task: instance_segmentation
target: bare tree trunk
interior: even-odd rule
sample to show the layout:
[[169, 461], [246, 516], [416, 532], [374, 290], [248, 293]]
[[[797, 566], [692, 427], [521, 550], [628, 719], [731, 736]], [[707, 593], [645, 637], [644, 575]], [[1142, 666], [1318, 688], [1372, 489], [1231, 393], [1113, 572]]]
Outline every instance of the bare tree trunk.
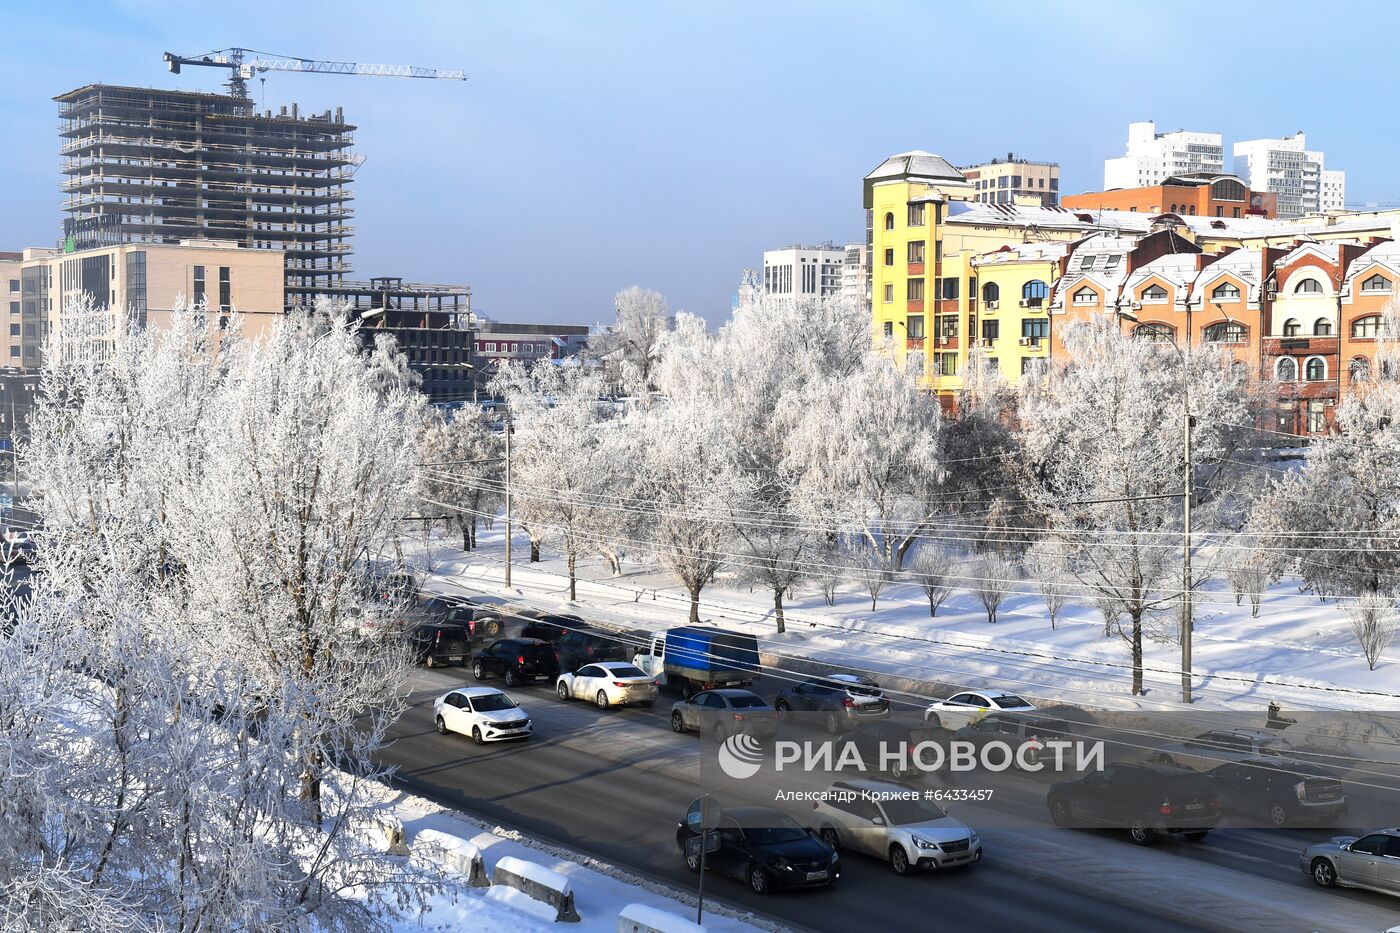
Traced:
[[462, 537], [462, 549], [469, 552], [472, 548], [470, 536], [470, 527], [465, 523], [459, 522], [459, 525]]
[[576, 555], [571, 549], [567, 556], [567, 566], [569, 581], [569, 585], [570, 601], [576, 601]]
[[530, 543], [530, 563], [535, 563], [540, 561], [540, 547], [539, 540], [531, 536]]
[[688, 587], [691, 599], [689, 614], [689, 623], [693, 625], [699, 624], [700, 620], [699, 615], [699, 597], [701, 590], [700, 584], [693, 584]]
[[777, 628], [777, 632], [781, 634], [785, 633], [785, 621], [783, 601], [783, 587], [774, 588], [774, 598], [775, 616]]
[[477, 547], [477, 521], [476, 517], [472, 517], [470, 524], [470, 538], [472, 550]]
[[1145, 693], [1143, 686], [1143, 649], [1141, 612], [1131, 615], [1132, 632], [1131, 645], [1133, 671], [1132, 676], [1132, 695], [1141, 695]]

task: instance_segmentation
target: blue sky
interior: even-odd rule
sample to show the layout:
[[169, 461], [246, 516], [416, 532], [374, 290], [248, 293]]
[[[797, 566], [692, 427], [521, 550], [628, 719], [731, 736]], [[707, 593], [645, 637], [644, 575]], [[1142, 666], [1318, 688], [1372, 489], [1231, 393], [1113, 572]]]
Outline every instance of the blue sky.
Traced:
[[611, 318], [611, 295], [631, 283], [663, 291], [675, 306], [722, 321], [743, 268], [759, 264], [763, 249], [798, 241], [855, 240], [863, 234], [860, 178], [890, 153], [922, 147], [961, 165], [1009, 152], [1061, 162], [1065, 193], [1100, 187], [1103, 157], [1121, 154], [1129, 120], [1156, 119], [1159, 129], [1218, 131], [1231, 141], [1304, 130], [1332, 167], [1348, 170], [1348, 200], [1400, 200], [1393, 105], [1394, 77], [1382, 37], [1397, 29], [1400, 9], [1384, 3], [1182, 2], [833, 3], [392, 2], [265, 0], [193, 4], [130, 0], [76, 4], [5, 2], [9, 41], [0, 63], [0, 102], [8, 131], [0, 155], [5, 191], [0, 248], [52, 244], [60, 224], [55, 94], [93, 81], [213, 90], [224, 74], [210, 68], [167, 74], [161, 52], [194, 54], [234, 45], [305, 57], [466, 69], [466, 84], [275, 73], [252, 89], [270, 108], [296, 101], [309, 111], [343, 105], [365, 162], [355, 179], [356, 277], [395, 273], [417, 281], [470, 282], [478, 309], [499, 320], [592, 321]]

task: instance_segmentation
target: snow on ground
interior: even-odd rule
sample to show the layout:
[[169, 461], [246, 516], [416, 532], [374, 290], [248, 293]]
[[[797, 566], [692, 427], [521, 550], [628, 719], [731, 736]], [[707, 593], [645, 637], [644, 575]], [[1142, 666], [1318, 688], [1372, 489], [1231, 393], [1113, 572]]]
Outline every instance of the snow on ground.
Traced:
[[[1160, 639], [1145, 643], [1146, 697], [1130, 697], [1130, 655], [1124, 639], [1104, 636], [1103, 617], [1093, 605], [1069, 605], [1053, 631], [1043, 601], [1028, 581], [1004, 602], [993, 626], [973, 593], [958, 589], [931, 620], [922, 591], [907, 585], [887, 587], [873, 613], [868, 595], [847, 584], [830, 607], [814, 589], [802, 589], [787, 607], [787, 634], [776, 634], [769, 593], [716, 583], [702, 594], [701, 619], [759, 634], [761, 647], [781, 666], [788, 659], [818, 661], [896, 678], [938, 682], [994, 685], [1044, 699], [1107, 709], [1168, 709], [1179, 707], [1180, 652], [1174, 619], [1162, 619]], [[1196, 707], [1263, 711], [1272, 700], [1289, 709], [1400, 709], [1400, 647], [1388, 648], [1375, 671], [1369, 670], [1345, 616], [1335, 603], [1300, 593], [1296, 581], [1286, 580], [1269, 588], [1256, 618], [1217, 580], [1197, 595], [1193, 669], [1196, 675]], [[578, 605], [598, 618], [641, 629], [660, 629], [685, 622], [689, 596], [666, 572], [625, 562], [623, 575], [613, 578], [603, 560], [580, 559]], [[421, 539], [401, 541], [406, 560], [432, 575], [429, 589], [503, 593], [503, 540], [500, 522], [467, 554], [436, 538], [429, 552]], [[545, 607], [567, 604], [567, 579], [562, 558], [547, 553], [541, 563], [527, 564], [528, 548], [516, 539], [512, 594]]]
[[[648, 882], [599, 860], [535, 841], [513, 831], [478, 821], [401, 791], [377, 785], [368, 791], [379, 796], [383, 810], [396, 816], [403, 824], [410, 850], [419, 831], [431, 829], [467, 840], [480, 850], [489, 878], [502, 857], [523, 859], [563, 875], [569, 880], [581, 923], [566, 926], [581, 933], [614, 933], [619, 912], [628, 904], [639, 904], [693, 921], [695, 917], [695, 902], [664, 886]], [[463, 883], [431, 898], [427, 912], [402, 916], [390, 924], [395, 933], [442, 933], [469, 930], [473, 933], [534, 933], [559, 929], [553, 909], [513, 889], [495, 885], [488, 888], [469, 888]], [[754, 933], [775, 929], [757, 918], [722, 908], [707, 900], [703, 924], [709, 933]]]

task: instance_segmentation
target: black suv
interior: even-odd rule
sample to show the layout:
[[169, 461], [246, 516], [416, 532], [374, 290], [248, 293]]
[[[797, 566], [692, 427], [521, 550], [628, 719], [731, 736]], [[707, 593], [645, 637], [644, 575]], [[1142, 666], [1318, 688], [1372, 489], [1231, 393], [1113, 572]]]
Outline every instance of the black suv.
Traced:
[[1274, 827], [1311, 823], [1315, 824], [1338, 818], [1346, 812], [1348, 803], [1342, 783], [1336, 773], [1320, 765], [1272, 756], [1261, 756], [1223, 764], [1207, 773], [1215, 782], [1223, 807], [1238, 814], [1264, 819]]
[[813, 677], [790, 685], [780, 692], [774, 704], [781, 717], [787, 721], [791, 712], [815, 714], [811, 719], [822, 724], [828, 733], [837, 734], [865, 722], [886, 718], [890, 716], [890, 703], [877, 683], [871, 678], [857, 674], [834, 674], [824, 677]]
[[477, 654], [473, 662], [473, 675], [478, 681], [497, 674], [503, 675], [506, 686], [513, 687], [523, 683], [547, 681], [552, 684], [561, 672], [552, 647], [543, 641], [529, 638], [499, 639]]
[[470, 655], [470, 634], [464, 626], [449, 623], [423, 622], [412, 627], [408, 636], [414, 652], [415, 661], [430, 668], [455, 664], [465, 664]]
[[515, 612], [507, 601], [500, 597], [483, 595], [466, 597], [457, 601], [453, 609], [452, 621], [468, 625], [474, 636], [486, 638], [496, 638], [504, 634], [506, 621], [514, 617]]
[[[757, 894], [764, 894], [776, 888], [826, 887], [840, 879], [840, 858], [830, 845], [780, 811], [762, 806], [725, 807], [715, 832], [710, 837], [718, 836], [718, 848], [705, 853], [705, 868], [747, 882]], [[699, 872], [702, 839], [683, 821], [677, 825], [676, 842], [690, 871]]]
[[602, 661], [623, 661], [630, 662], [635, 649], [618, 634], [594, 630], [568, 630], [553, 645], [561, 671], [569, 672], [577, 670], [585, 664]]
[[591, 626], [580, 617], [568, 614], [544, 613], [531, 610], [524, 610], [518, 613], [518, 617], [526, 620], [519, 637], [536, 639], [556, 645], [568, 632], [590, 630]]
[[1130, 764], [1107, 764], [1103, 769], [1076, 780], [1054, 783], [1047, 794], [1047, 804], [1052, 820], [1059, 826], [1094, 826], [1126, 829], [1137, 845], [1154, 845], [1161, 834], [1180, 834], [1193, 841], [1204, 839], [1220, 818], [1220, 804], [1214, 782], [1205, 775], [1187, 768], [1158, 763]]

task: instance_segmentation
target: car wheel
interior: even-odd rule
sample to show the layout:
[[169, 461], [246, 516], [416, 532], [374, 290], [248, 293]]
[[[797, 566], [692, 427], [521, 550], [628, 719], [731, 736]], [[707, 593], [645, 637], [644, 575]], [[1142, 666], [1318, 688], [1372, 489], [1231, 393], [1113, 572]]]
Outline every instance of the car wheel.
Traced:
[[686, 731], [683, 716], [679, 711], [674, 711], [671, 715], [671, 727], [675, 733], [683, 733]]
[[775, 704], [778, 719], [783, 722], [789, 721], [791, 712], [791, 708], [787, 701], [783, 700], [778, 700]]
[[446, 735], [448, 731], [443, 717], [439, 715], [440, 716], [435, 717], [435, 728], [439, 735]]
[[1321, 887], [1328, 888], [1335, 887], [1337, 880], [1335, 867], [1327, 858], [1315, 858], [1310, 867], [1310, 874], [1316, 884]]
[[504, 682], [507, 687], [515, 687], [517, 684], [517, 678], [512, 668], [506, 668], [504, 675]]
[[1273, 827], [1280, 828], [1285, 826], [1288, 821], [1288, 809], [1281, 802], [1272, 802], [1267, 809], [1267, 815], [1269, 822]]
[[902, 761], [896, 760], [889, 765], [889, 775], [896, 781], [901, 781], [910, 774], [908, 768]]
[[941, 717], [936, 713], [929, 712], [925, 711], [924, 718], [926, 724], [935, 729], [942, 728], [942, 724]]
[[430, 668], [434, 668], [437, 666], [434, 655], [429, 654], [426, 658], [425, 663], [426, 667]]
[[1151, 846], [1157, 842], [1157, 832], [1141, 818], [1134, 818], [1129, 827], [1129, 835], [1134, 843], [1141, 846]]
[[477, 680], [484, 680], [486, 677], [486, 673], [484, 667], [480, 661], [478, 661], [473, 663], [472, 668], [473, 677]]
[[1184, 838], [1189, 841], [1194, 842], [1200, 842], [1206, 839], [1209, 834], [1209, 830], [1203, 831], [1196, 831], [1185, 833]]
[[1069, 801], [1061, 797], [1053, 797], [1049, 803], [1049, 809], [1052, 820], [1056, 826], [1067, 827], [1071, 825], [1073, 818], [1073, 813]]
[[484, 738], [480, 729], [480, 727], [473, 727], [472, 734], [472, 739], [475, 744], [479, 746], [484, 744]]
[[599, 690], [595, 698], [596, 704], [600, 709], [608, 709], [611, 705], [605, 690]]
[[895, 844], [890, 847], [889, 854], [889, 861], [892, 869], [897, 875], [904, 876], [910, 873], [911, 868], [907, 854], [901, 845]]
[[833, 826], [824, 826], [819, 833], [820, 838], [830, 846], [835, 851], [841, 851], [841, 840], [838, 832]]
[[687, 854], [685, 857], [685, 862], [687, 869], [693, 873], [700, 873], [700, 859], [699, 855], [691, 855]]
[[490, 620], [485, 624], [484, 629], [485, 634], [489, 637], [494, 637], [500, 635], [502, 631], [502, 623], [498, 620]]
[[569, 685], [561, 680], [557, 685], [557, 693], [560, 700], [567, 701], [571, 699], [571, 695]]
[[768, 893], [770, 888], [770, 881], [766, 872], [760, 866], [751, 866], [749, 873], [749, 881], [752, 889], [756, 894], [763, 895]]
[[840, 723], [836, 715], [831, 712], [827, 712], [825, 719], [825, 728], [828, 734], [835, 735], [840, 734]]

